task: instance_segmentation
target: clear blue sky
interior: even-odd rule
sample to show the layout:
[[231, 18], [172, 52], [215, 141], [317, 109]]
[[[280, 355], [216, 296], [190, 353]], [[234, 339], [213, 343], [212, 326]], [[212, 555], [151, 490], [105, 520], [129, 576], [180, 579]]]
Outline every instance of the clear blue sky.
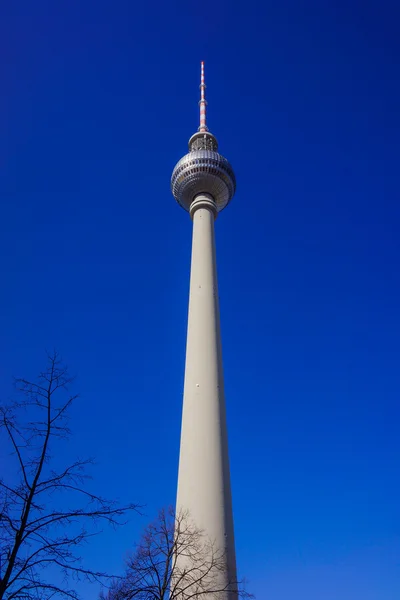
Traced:
[[[11, 0], [0, 5], [0, 122], [1, 394], [8, 396], [12, 374], [33, 376], [43, 363], [45, 348], [57, 347], [77, 375], [76, 390], [82, 394], [73, 411], [71, 455], [96, 455], [94, 489], [112, 497], [145, 503], [147, 514], [119, 532], [107, 532], [84, 551], [89, 565], [117, 570], [126, 551], [159, 506], [174, 502], [178, 455], [191, 237], [191, 220], [172, 198], [168, 184], [174, 163], [186, 152], [188, 138], [198, 127], [199, 61], [206, 60], [209, 125], [237, 173], [237, 196], [217, 220], [218, 259], [238, 564], [260, 600], [399, 600], [400, 592], [399, 394], [400, 390], [399, 173], [400, 104], [398, 27], [400, 11], [398, 2], [324, 1], [241, 2], [230, 0], [136, 2], [127, 0]], [[96, 588], [85, 591], [87, 600], [96, 599]]]

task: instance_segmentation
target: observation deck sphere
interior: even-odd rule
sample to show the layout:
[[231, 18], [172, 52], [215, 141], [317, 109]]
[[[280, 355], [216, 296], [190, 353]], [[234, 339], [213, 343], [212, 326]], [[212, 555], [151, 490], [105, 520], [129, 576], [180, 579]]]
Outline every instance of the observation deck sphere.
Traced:
[[171, 189], [174, 196], [177, 201], [185, 210], [189, 211], [191, 203], [197, 195], [203, 193], [210, 194], [213, 198], [216, 204], [218, 212], [224, 209], [232, 198], [235, 192], [236, 186], [236, 182], [234, 173], [229, 161], [217, 152], [212, 150], [204, 149], [200, 149], [191, 151], [183, 157], [180, 160], [176, 165], [172, 174], [171, 181]]

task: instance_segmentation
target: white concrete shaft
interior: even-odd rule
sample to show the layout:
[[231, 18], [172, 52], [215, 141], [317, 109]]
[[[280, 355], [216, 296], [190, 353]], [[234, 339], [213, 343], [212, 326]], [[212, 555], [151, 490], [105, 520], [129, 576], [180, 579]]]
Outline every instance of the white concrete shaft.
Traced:
[[[226, 572], [221, 574], [221, 587], [237, 580], [227, 435], [220, 330], [219, 304], [217, 283], [213, 204], [207, 195], [196, 197], [195, 203], [197, 207], [193, 213], [193, 234], [186, 360], [177, 501], [177, 510], [187, 510], [197, 527], [201, 528], [214, 541], [219, 549], [224, 549], [226, 553]], [[218, 594], [218, 600], [236, 600], [238, 596], [235, 589]]]

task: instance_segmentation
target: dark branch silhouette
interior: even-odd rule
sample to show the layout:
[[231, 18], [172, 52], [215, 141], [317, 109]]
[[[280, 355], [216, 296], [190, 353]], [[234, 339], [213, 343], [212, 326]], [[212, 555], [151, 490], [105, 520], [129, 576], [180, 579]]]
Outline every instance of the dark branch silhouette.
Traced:
[[[105, 523], [115, 526], [122, 524], [121, 520], [128, 511], [137, 510], [137, 505], [120, 506], [84, 489], [85, 480], [89, 479], [85, 468], [92, 463], [92, 459], [78, 460], [58, 471], [51, 468], [55, 441], [69, 437], [68, 410], [77, 396], [70, 396], [67, 389], [73, 380], [56, 352], [48, 356], [48, 364], [35, 383], [24, 379], [16, 379], [15, 383], [21, 398], [7, 406], [0, 406], [0, 426], [9, 442], [16, 461], [18, 475], [16, 483], [5, 482], [0, 478], [0, 599], [49, 600], [53, 598], [78, 599], [78, 594], [71, 588], [70, 580], [83, 578], [101, 582], [110, 577], [107, 573], [94, 571], [84, 568], [78, 552], [80, 546], [92, 536], [99, 532], [99, 525]], [[57, 567], [62, 576], [63, 586], [48, 581], [46, 570], [50, 567]], [[69, 507], [62, 508], [66, 501], [57, 502], [59, 493], [66, 495]]]
[[160, 511], [158, 519], [147, 527], [140, 542], [132, 555], [128, 558], [124, 575], [120, 578], [113, 581], [109, 589], [100, 593], [100, 600], [192, 600], [201, 598], [209, 600], [218, 600], [226, 595], [226, 591], [230, 591], [231, 597], [252, 598], [253, 596], [244, 590], [243, 582], [237, 581], [226, 582], [226, 577], [220, 577], [226, 568], [225, 556], [201, 530], [197, 528], [186, 513], [175, 515], [174, 510]]

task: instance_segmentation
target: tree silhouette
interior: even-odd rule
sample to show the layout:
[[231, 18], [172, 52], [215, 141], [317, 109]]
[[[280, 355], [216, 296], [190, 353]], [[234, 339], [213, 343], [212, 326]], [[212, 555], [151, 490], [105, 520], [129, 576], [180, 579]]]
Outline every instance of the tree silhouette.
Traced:
[[[10, 483], [0, 479], [0, 599], [49, 600], [53, 598], [78, 599], [78, 594], [71, 586], [71, 579], [87, 578], [92, 581], [103, 581], [109, 574], [85, 569], [78, 553], [79, 547], [98, 531], [98, 526], [105, 522], [114, 526], [121, 524], [121, 518], [128, 511], [137, 509], [136, 505], [120, 506], [85, 490], [86, 470], [93, 460], [77, 460], [60, 469], [53, 469], [55, 444], [57, 440], [69, 437], [68, 411], [77, 396], [68, 394], [68, 388], [72, 381], [67, 369], [56, 352], [48, 356], [47, 366], [35, 382], [24, 379], [15, 379], [19, 399], [6, 406], [0, 406], [0, 431], [8, 440], [17, 465], [17, 478]], [[54, 566], [62, 575], [63, 585], [52, 582], [51, 577], [54, 573]], [[58, 464], [63, 455], [56, 455]]]
[[161, 510], [157, 520], [146, 528], [140, 541], [132, 555], [128, 558], [124, 575], [113, 582], [109, 590], [100, 594], [100, 600], [192, 600], [202, 598], [209, 600], [225, 598], [228, 591], [231, 599], [239, 597], [252, 598], [253, 596], [244, 590], [242, 581], [231, 581], [221, 586], [221, 581], [226, 581], [225, 577], [220, 577], [226, 568], [224, 551], [216, 548], [214, 544], [192, 521], [188, 513], [175, 514], [172, 508], [167, 511]]

